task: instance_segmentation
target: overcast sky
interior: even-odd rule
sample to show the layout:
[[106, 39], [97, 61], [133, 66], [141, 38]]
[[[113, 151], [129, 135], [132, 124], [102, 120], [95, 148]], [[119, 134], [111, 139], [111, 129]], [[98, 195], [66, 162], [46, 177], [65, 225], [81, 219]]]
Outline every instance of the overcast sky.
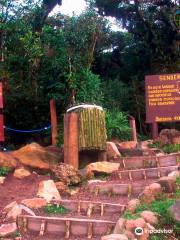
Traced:
[[86, 6], [86, 4], [84, 0], [63, 0], [61, 6], [57, 6], [54, 10], [56, 12], [60, 10], [60, 11], [62, 14], [71, 15], [73, 14], [73, 12], [78, 15], [84, 10], [85, 10]]
[[[59, 11], [63, 14], [70, 15], [72, 15], [74, 12], [77, 16], [78, 15], [83, 12], [82, 11], [86, 9], [86, 2], [83, 0], [63, 0], [61, 6], [56, 6], [54, 10], [53, 9], [53, 13], [55, 13]], [[111, 18], [109, 18], [110, 22], [111, 22], [112, 28], [115, 31], [121, 30], [120, 29], [117, 25], [115, 19]]]

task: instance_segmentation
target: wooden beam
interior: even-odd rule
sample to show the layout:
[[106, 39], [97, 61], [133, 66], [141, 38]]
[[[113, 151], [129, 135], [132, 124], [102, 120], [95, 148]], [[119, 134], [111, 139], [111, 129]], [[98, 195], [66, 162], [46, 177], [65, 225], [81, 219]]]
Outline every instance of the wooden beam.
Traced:
[[51, 125], [52, 129], [51, 127], [52, 139], [52, 145], [57, 145], [58, 130], [57, 121], [57, 115], [55, 101], [56, 100], [52, 99], [50, 101], [50, 107], [51, 121]]
[[79, 150], [78, 133], [79, 133], [78, 128], [78, 114], [74, 113], [66, 113], [64, 117], [64, 162], [67, 164], [71, 165], [75, 168], [78, 169], [79, 167]]

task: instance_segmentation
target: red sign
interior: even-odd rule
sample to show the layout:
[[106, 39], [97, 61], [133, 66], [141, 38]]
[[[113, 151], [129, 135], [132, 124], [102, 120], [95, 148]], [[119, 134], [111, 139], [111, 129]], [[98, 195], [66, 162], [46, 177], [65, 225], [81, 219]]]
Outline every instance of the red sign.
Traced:
[[176, 73], [178, 74], [174, 74], [156, 75], [146, 76], [145, 80], [146, 88], [146, 122], [148, 123], [159, 122], [167, 122], [180, 121], [180, 73]]

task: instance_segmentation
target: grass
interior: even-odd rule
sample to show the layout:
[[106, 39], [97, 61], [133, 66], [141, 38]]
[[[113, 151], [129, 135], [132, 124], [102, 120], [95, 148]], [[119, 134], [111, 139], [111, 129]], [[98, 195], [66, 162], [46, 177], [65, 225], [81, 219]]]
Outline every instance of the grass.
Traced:
[[130, 220], [133, 219], [133, 220], [139, 218], [140, 218], [140, 214], [139, 213], [133, 214], [129, 211], [127, 211], [123, 214], [123, 218]]
[[[126, 219], [136, 219], [140, 217], [141, 212], [147, 210], [155, 212], [159, 215], [159, 222], [157, 226], [156, 225], [156, 229], [172, 229], [173, 231], [173, 235], [174, 239], [178, 239], [175, 237], [179, 236], [180, 232], [180, 222], [176, 222], [172, 217], [169, 212], [169, 208], [175, 203], [177, 199], [180, 199], [180, 177], [176, 179], [176, 183], [177, 187], [176, 192], [170, 197], [169, 198], [167, 194], [162, 194], [162, 195], [157, 197], [159, 198], [150, 204], [151, 205], [142, 204], [138, 207], [137, 208], [134, 214], [126, 210], [123, 216]], [[161, 233], [157, 234], [151, 234], [150, 239], [151, 240], [171, 240], [170, 235], [169, 235]]]
[[7, 176], [10, 170], [6, 167], [1, 167], [0, 170], [0, 176], [4, 176], [3, 177]]
[[162, 151], [169, 154], [171, 153], [175, 153], [180, 151], [180, 144], [167, 144], [163, 146], [161, 146], [161, 143], [157, 141], [152, 144], [147, 145], [151, 148], [158, 148], [164, 150]]
[[48, 205], [44, 207], [44, 212], [48, 214], [62, 214], [62, 215], [67, 213], [69, 210], [67, 209], [62, 205], [56, 205], [50, 204], [52, 205]]
[[162, 148], [162, 149], [164, 152], [170, 154], [168, 153], [172, 153], [179, 152], [180, 150], [180, 144], [166, 144], [168, 145], [164, 145]]

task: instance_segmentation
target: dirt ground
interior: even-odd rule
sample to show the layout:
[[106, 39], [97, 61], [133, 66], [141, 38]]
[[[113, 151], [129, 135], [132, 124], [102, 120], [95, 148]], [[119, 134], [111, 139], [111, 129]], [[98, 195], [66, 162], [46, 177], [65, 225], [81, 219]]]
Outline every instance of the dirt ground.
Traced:
[[0, 187], [0, 222], [1, 224], [2, 210], [3, 208], [10, 203], [14, 201], [20, 202], [21, 200], [29, 198], [32, 198], [36, 196], [38, 189], [39, 182], [43, 180], [47, 180], [50, 178], [47, 176], [41, 176], [34, 173], [30, 175], [30, 176], [20, 180], [20, 179], [15, 178], [11, 172], [6, 178], [4, 184], [1, 184]]
[[[43, 180], [47, 180], [51, 178], [49, 176], [39, 175], [35, 173], [31, 174], [30, 176], [20, 180], [20, 179], [15, 178], [11, 172], [6, 178], [4, 184], [0, 185], [0, 224], [2, 224], [2, 211], [5, 206], [14, 201], [16, 201], [19, 203], [24, 199], [31, 198], [35, 197], [37, 193], [38, 189], [39, 182]], [[21, 240], [65, 240], [63, 239], [65, 238], [61, 239], [57, 236], [50, 236], [46, 235], [42, 237], [40, 237], [37, 232], [37, 234], [29, 233], [23, 233], [22, 236]], [[72, 238], [68, 240], [87, 240], [84, 238]], [[96, 237], [98, 238], [94, 238], [91, 240], [100, 240], [100, 238]], [[10, 240], [14, 240], [12, 239], [7, 239]]]

